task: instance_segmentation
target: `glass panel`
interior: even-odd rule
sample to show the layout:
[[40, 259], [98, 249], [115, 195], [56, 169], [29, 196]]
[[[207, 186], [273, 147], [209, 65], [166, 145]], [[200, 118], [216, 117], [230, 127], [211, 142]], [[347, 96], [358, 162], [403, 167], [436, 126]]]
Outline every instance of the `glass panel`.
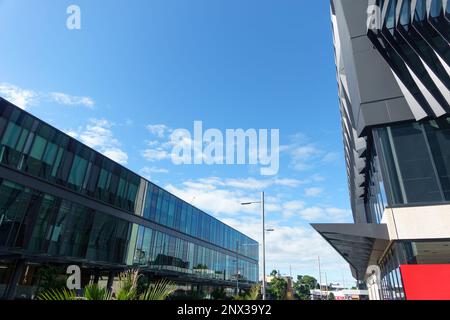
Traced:
[[425, 124], [428, 139], [435, 163], [439, 178], [446, 201], [450, 201], [450, 119], [439, 119], [441, 120], [432, 121]]
[[39, 136], [36, 136], [30, 153], [30, 156], [34, 158], [34, 159], [41, 160], [43, 154], [45, 149], [46, 143], [47, 141], [43, 138]]
[[411, 11], [410, 4], [410, 0], [407, 0], [403, 1], [400, 18], [400, 21], [401, 25], [405, 26], [410, 24]]
[[83, 183], [88, 163], [86, 160], [78, 156], [75, 156], [73, 161], [71, 170], [69, 176], [68, 182], [74, 187], [79, 190]]
[[418, 0], [416, 5], [415, 16], [415, 21], [424, 21], [426, 18], [426, 0]]
[[9, 122], [8, 126], [3, 136], [2, 140], [2, 144], [8, 146], [12, 148], [15, 148], [18, 139], [21, 132], [21, 128], [15, 124], [11, 122]]
[[386, 128], [380, 130], [380, 135], [383, 153], [389, 174], [389, 180], [391, 187], [395, 204], [409, 203], [432, 202], [441, 201], [442, 197], [434, 170], [433, 164], [431, 160], [427, 144], [424, 137], [421, 125], [417, 123], [409, 124]]
[[29, 131], [25, 129], [23, 129], [23, 130], [18, 141], [16, 148], [17, 151], [21, 152], [24, 146], [29, 133]]
[[430, 13], [431, 17], [435, 18], [439, 16], [440, 16], [442, 7], [442, 0], [432, 0], [430, 11]]
[[386, 16], [386, 27], [389, 29], [391, 29], [395, 27], [395, 12], [397, 4], [397, 0], [391, 0], [389, 4], [389, 7]]
[[32, 251], [45, 251], [45, 245], [48, 240], [50, 240], [49, 235], [49, 229], [51, 225], [52, 218], [55, 201], [54, 197], [48, 195], [44, 195], [37, 217], [33, 230], [32, 236], [30, 241], [28, 245], [28, 249]]
[[9, 246], [14, 247], [21, 229], [21, 223], [29, 207], [31, 199], [31, 191], [17, 184], [4, 180], [0, 187], [0, 246]]

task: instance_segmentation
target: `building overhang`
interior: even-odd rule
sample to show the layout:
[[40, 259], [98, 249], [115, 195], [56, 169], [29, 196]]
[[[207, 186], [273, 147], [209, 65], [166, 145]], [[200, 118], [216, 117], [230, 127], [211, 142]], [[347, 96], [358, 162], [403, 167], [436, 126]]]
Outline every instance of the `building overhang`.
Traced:
[[375, 257], [381, 257], [383, 250], [389, 241], [389, 234], [387, 224], [310, 224], [351, 266], [353, 276], [359, 280], [364, 280], [367, 268], [373, 261]]

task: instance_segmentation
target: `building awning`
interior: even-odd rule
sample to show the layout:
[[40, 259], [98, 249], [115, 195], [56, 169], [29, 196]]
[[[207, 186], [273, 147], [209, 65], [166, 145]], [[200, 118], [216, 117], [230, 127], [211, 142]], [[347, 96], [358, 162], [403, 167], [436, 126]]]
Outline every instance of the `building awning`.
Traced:
[[351, 265], [354, 276], [359, 280], [363, 280], [368, 266], [374, 250], [376, 241], [378, 240], [389, 241], [389, 235], [387, 225], [383, 224], [310, 224], [314, 229], [321, 234], [322, 237]]

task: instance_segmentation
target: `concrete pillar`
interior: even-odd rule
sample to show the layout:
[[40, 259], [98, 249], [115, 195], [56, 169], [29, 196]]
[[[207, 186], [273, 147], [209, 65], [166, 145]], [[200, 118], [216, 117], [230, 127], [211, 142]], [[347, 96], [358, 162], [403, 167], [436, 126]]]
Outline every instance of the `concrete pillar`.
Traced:
[[366, 284], [368, 288], [369, 294], [369, 299], [372, 300], [382, 300], [381, 291], [381, 271], [378, 265], [372, 265], [370, 266], [369, 266], [366, 272]]
[[14, 265], [14, 269], [9, 282], [7, 288], [5, 292], [5, 298], [8, 300], [14, 300], [16, 297], [17, 288], [25, 267], [25, 261], [22, 259], [17, 259]]
[[108, 291], [112, 292], [114, 282], [115, 274], [113, 271], [110, 271], [108, 276], [107, 287]]
[[94, 274], [93, 284], [96, 284], [96, 286], [99, 282], [100, 275], [100, 271], [97, 269], [95, 269]]

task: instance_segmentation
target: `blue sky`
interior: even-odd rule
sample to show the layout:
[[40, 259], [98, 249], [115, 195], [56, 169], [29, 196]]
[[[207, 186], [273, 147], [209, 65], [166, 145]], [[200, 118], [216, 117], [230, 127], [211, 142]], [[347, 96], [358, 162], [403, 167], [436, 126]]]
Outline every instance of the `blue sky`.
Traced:
[[[321, 255], [322, 265], [329, 281], [350, 283], [352, 279], [347, 264], [309, 226], [309, 222], [351, 222], [344, 161], [328, 1], [248, 0], [168, 0], [52, 1], [0, 0], [0, 36], [2, 43], [0, 70], [0, 94], [30, 112], [91, 146], [225, 222], [255, 238], [260, 239], [258, 207], [240, 207], [239, 202], [256, 199], [260, 190], [266, 190], [268, 224], [277, 230], [267, 237], [267, 270], [278, 269], [283, 273], [308, 274], [318, 277], [317, 256]], [[169, 133], [178, 128], [185, 128], [192, 132], [195, 120], [201, 120], [205, 129], [279, 129], [281, 148], [279, 174], [273, 177], [261, 176], [254, 166], [187, 165], [175, 166], [168, 156]], [[66, 9], [71, 3], [81, 7], [81, 30], [66, 29]]]

